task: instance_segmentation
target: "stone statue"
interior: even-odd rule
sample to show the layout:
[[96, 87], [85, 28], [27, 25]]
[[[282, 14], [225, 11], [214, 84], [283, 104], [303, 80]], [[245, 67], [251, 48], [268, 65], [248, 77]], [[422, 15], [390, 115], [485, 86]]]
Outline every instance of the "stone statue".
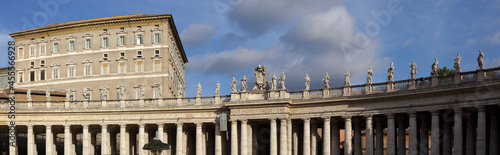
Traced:
[[177, 97], [182, 97], [183, 95], [183, 91], [182, 84], [180, 83], [178, 83], [177, 90], [178, 88], [177, 93]]
[[455, 61], [454, 64], [455, 71], [456, 73], [460, 73], [461, 72], [460, 63], [462, 56], [461, 58], [460, 53], [458, 53], [457, 56], [454, 61]]
[[71, 88], [70, 90], [69, 88], [65, 90], [66, 94], [66, 98], [65, 101], [70, 101], [71, 92]]
[[480, 49], [479, 51], [479, 55], [477, 59], [478, 63], [478, 66], [480, 70], [484, 70], [484, 68], [485, 70], [483, 61], [484, 55]]
[[119, 86], [117, 87], [118, 91], [119, 99], [122, 100], [126, 99], [125, 98], [125, 94], [126, 88], [125, 86]]
[[285, 90], [286, 89], [285, 84], [285, 75], [283, 71], [282, 74], [282, 75], [279, 79], [280, 85], [280, 89]]
[[[268, 84], [268, 82], [266, 80], [266, 74], [267, 68], [265, 66], [261, 66], [260, 63], [257, 68], [254, 69], [256, 78], [255, 86], [254, 86], [253, 90], [259, 89], [260, 90], [266, 89]], [[245, 88], [244, 90], [246, 90]]]
[[392, 82], [394, 82], [394, 76], [393, 78], [394, 73], [394, 69], [393, 62], [391, 62], [390, 68], [388, 70], [388, 80]]
[[241, 81], [241, 90], [242, 92], [246, 92], [247, 88], [247, 80], [245, 76], [244, 75]]
[[309, 74], [306, 74], [305, 81], [305, 90], [309, 90], [310, 86], [310, 79], [308, 75]]
[[346, 69], [345, 74], [345, 86], [350, 86], [350, 75], [348, 71]]
[[272, 81], [272, 88], [270, 89], [275, 90], [277, 89], [277, 79], [275, 75], [276, 74], [273, 74]]
[[31, 93], [31, 89], [29, 87], [26, 94], [27, 96], [27, 101], [32, 101]]
[[82, 96], [85, 97], [83, 98], [88, 100], [87, 95], [86, 97], [87, 92], [87, 88], [84, 88], [82, 91]]
[[411, 79], [415, 79], [416, 74], [417, 70], [417, 67], [414, 61], [412, 61], [412, 64], [409, 64], [409, 67], [411, 67]]
[[372, 66], [370, 66], [367, 72], [367, 82], [368, 84], [372, 84], [372, 81], [373, 71], [371, 67]]
[[220, 95], [220, 84], [218, 80], [217, 82], [215, 92], [216, 95]]
[[324, 83], [324, 88], [329, 88], [330, 79], [330, 75], [329, 77], [328, 73], [326, 73], [324, 78], [322, 80]]
[[101, 98], [102, 96], [101, 100], [108, 100], [109, 88], [107, 87], [104, 87], [100, 88]]
[[437, 72], [438, 68], [438, 61], [436, 57], [435, 60], [435, 61], [432, 65], [432, 74], [434, 75], [438, 75], [438, 70]]
[[230, 84], [231, 88], [231, 92], [237, 92], [236, 86], [237, 82], [234, 76], [233, 79]]
[[197, 87], [197, 96], [200, 96], [201, 95], [202, 87], [200, 83], [201, 82], [198, 82]]
[[144, 86], [141, 86], [140, 89], [141, 90], [140, 95], [140, 99], [144, 99], [144, 98], [146, 91]]
[[158, 97], [161, 98], [162, 98], [162, 91], [163, 89], [162, 84], [159, 84], [158, 89]]
[[49, 89], [47, 87], [46, 94], [47, 101], [51, 101], [51, 98]]

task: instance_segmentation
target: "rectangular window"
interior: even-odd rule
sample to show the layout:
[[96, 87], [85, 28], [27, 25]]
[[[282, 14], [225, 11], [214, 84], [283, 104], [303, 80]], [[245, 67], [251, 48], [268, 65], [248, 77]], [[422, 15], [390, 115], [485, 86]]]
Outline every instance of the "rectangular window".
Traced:
[[20, 72], [18, 74], [19, 78], [18, 76], [19, 82], [24, 82], [23, 78], [24, 80], [23, 75], [23, 74], [24, 73]]
[[19, 48], [18, 51], [18, 57], [23, 58], [24, 56], [24, 48]]
[[35, 62], [33, 61], [31, 61], [30, 64], [31, 67], [35, 67]]
[[53, 68], [53, 79], [58, 79], [59, 77], [59, 68]]
[[75, 66], [69, 66], [68, 71], [68, 77], [75, 77]]
[[35, 56], [35, 47], [36, 46], [32, 45], [30, 47], [30, 56]]
[[75, 50], [75, 42], [76, 41], [72, 40], [70, 42], [69, 40], [68, 50], [71, 51]]
[[52, 53], [53, 51], [53, 53], [57, 53], [59, 50], [59, 44], [57, 43], [53, 43]]
[[154, 39], [153, 43], [155, 44], [159, 44], [161, 41], [161, 37], [160, 33], [154, 33]]
[[35, 81], [35, 71], [30, 71], [30, 81]]
[[45, 44], [41, 44], [40, 47], [40, 55], [45, 55]]
[[137, 61], [136, 65], [137, 63], [137, 72], [143, 72], [142, 69], [143, 71], [142, 67], [143, 69], [142, 64], [143, 66], [142, 61]]
[[143, 43], [143, 34], [137, 34], [136, 37], [136, 44], [138, 45], [142, 45]]
[[160, 51], [159, 50], [155, 50], [155, 55], [159, 55], [160, 53]]
[[109, 45], [109, 38], [107, 37], [103, 37], [102, 40], [101, 46], [104, 47], [108, 47]]
[[108, 65], [109, 64], [105, 63], [103, 64], [102, 65], [102, 74], [104, 75], [108, 74]]
[[85, 39], [85, 49], [91, 49], [91, 39]]
[[125, 63], [124, 62], [120, 62], [119, 65], [119, 73], [125, 73]]
[[45, 60], [41, 60], [40, 63], [41, 66], [44, 66], [45, 64]]
[[159, 94], [158, 89], [154, 89], [154, 97], [155, 99], [159, 98]]
[[154, 60], [154, 71], [160, 71], [160, 60]]
[[91, 65], [85, 65], [84, 68], [84, 73], [85, 71], [84, 75], [86, 76], [90, 76], [91, 74]]
[[141, 90], [136, 90], [136, 99], [141, 99]]
[[45, 80], [45, 70], [40, 70], [40, 80]]
[[127, 36], [124, 35], [120, 35], [122, 36], [119, 36], [118, 42], [118, 46], [125, 46], [125, 41], [126, 41], [125, 37]]

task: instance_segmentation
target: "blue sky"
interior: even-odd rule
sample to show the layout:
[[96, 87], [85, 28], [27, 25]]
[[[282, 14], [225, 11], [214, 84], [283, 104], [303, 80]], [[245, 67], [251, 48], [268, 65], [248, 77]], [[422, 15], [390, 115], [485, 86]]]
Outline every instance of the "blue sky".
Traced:
[[[12, 39], [7, 34], [30, 28], [50, 24], [84, 19], [131, 14], [172, 14], [189, 60], [186, 66], [186, 96], [195, 96], [198, 81], [203, 85], [203, 96], [214, 95], [215, 83], [221, 81], [221, 94], [230, 94], [229, 82], [235, 77], [239, 81], [245, 74], [251, 89], [254, 81], [253, 70], [260, 63], [268, 68], [268, 81], [274, 73], [279, 77], [283, 71], [286, 75], [286, 85], [289, 90], [302, 90], [305, 74], [311, 77], [312, 89], [320, 88], [325, 71], [331, 75], [334, 86], [340, 86], [343, 82], [344, 71], [349, 69], [352, 84], [361, 84], [366, 82], [366, 70], [372, 65], [374, 72], [373, 82], [383, 82], [387, 80], [386, 73], [390, 62], [394, 62], [396, 80], [408, 79], [410, 75], [409, 63], [415, 61], [418, 68], [417, 77], [429, 76], [434, 58], [438, 58], [440, 66], [452, 67], [454, 58], [458, 52], [462, 57], [462, 71], [469, 71], [477, 69], [476, 59], [480, 48], [485, 55], [485, 67], [500, 67], [500, 0], [480, 0], [474, 1], [452, 0], [382, 0], [378, 1], [362, 0], [198, 0], [183, 1], [161, 0], [124, 1], [114, 0], [105, 1], [98, 0], [43, 0], [37, 1], [19, 0], [3, 2], [0, 18], [0, 47], [3, 55], [7, 55], [7, 41]], [[0, 66], [7, 66], [7, 58], [1, 57]], [[47, 10], [44, 4], [50, 4]]]

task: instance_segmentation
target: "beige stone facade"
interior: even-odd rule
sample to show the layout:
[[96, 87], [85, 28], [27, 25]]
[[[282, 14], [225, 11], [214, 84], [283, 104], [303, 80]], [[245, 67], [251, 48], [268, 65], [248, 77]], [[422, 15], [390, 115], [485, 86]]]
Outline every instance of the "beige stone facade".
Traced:
[[10, 34], [16, 41], [16, 66], [17, 79], [16, 88], [43, 90], [47, 89], [64, 92], [68, 89], [72, 89], [73, 99], [79, 100], [87, 98], [83, 95], [90, 95], [90, 100], [100, 100], [106, 98], [110, 100], [117, 100], [121, 88], [125, 88], [124, 99], [172, 97], [176, 94], [178, 84], [184, 85], [184, 64], [187, 60], [171, 15], [148, 15], [138, 14], [85, 20], [55, 24], [14, 33]]

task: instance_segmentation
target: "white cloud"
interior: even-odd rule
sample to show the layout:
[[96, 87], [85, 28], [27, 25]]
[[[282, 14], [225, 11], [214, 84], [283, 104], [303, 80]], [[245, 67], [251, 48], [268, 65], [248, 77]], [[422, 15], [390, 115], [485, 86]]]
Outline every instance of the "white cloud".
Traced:
[[493, 37], [491, 40], [492, 43], [495, 43], [500, 44], [500, 32], [497, 32]]
[[195, 24], [191, 24], [191, 25], [182, 31], [180, 35], [181, 38], [183, 43], [187, 45], [195, 46], [202, 45], [208, 42], [214, 36], [215, 32], [216, 32], [214, 27], [209, 25]]

